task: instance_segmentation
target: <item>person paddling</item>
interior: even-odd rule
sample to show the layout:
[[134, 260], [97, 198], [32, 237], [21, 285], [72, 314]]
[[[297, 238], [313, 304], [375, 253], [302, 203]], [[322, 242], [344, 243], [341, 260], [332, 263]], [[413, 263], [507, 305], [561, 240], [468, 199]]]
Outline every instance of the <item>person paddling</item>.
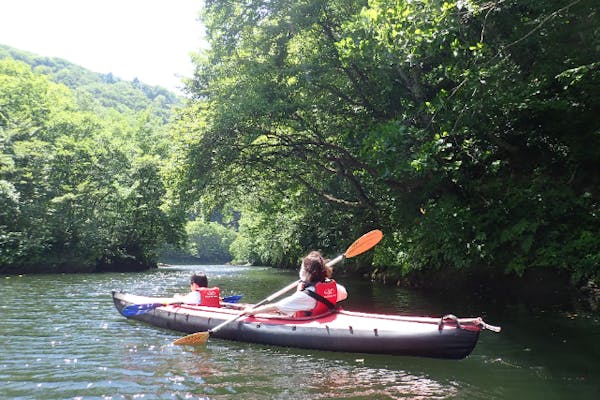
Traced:
[[209, 307], [220, 307], [220, 287], [208, 287], [208, 277], [203, 273], [194, 273], [190, 279], [190, 285], [191, 291], [185, 295], [180, 295], [176, 294], [174, 297], [175, 300], [188, 304], [198, 304]]
[[278, 302], [261, 306], [256, 308], [248, 307], [244, 311], [244, 315], [253, 315], [261, 313], [276, 312], [296, 317], [316, 316], [335, 309], [337, 303], [347, 298], [347, 292], [344, 286], [336, 283], [335, 280], [329, 278], [331, 275], [320, 252], [312, 251], [303, 259], [300, 271], [300, 281], [298, 285], [298, 290], [292, 295], [282, 299]]

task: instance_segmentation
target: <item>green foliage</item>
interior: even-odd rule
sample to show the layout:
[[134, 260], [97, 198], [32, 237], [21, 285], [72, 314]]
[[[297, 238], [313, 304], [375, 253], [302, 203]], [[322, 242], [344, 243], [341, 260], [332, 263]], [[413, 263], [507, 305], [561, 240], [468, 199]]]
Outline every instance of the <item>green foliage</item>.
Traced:
[[160, 157], [142, 154], [142, 148], [159, 154], [160, 144], [145, 142], [141, 139], [152, 130], [146, 124], [135, 126], [131, 115], [113, 114], [115, 118], [105, 119], [109, 109], [98, 113], [81, 109], [72, 90], [32, 71], [29, 66], [11, 59], [0, 60], [0, 234], [0, 269], [11, 272], [44, 270], [67, 271], [130, 268], [146, 268], [156, 263], [156, 250], [162, 243], [180, 241], [182, 220], [162, 202], [166, 192], [162, 177]]
[[232, 261], [232, 256], [229, 249], [236, 236], [235, 231], [231, 230], [216, 222], [205, 222], [198, 220], [187, 222], [186, 227], [188, 242], [189, 253], [195, 257], [201, 262], [212, 263], [224, 263]]
[[298, 264], [298, 252], [304, 250], [300, 248], [302, 229], [301, 216], [288, 209], [285, 204], [266, 201], [256, 209], [250, 208], [242, 210], [242, 217], [240, 221], [239, 232], [231, 247], [231, 251], [236, 261], [241, 262], [249, 262], [256, 265], [273, 265], [281, 267], [290, 267]]
[[29, 65], [36, 74], [49, 77], [52, 81], [63, 84], [74, 91], [80, 106], [89, 111], [97, 112], [115, 110], [122, 114], [133, 114], [146, 110], [150, 110], [153, 117], [159, 119], [163, 124], [169, 120], [171, 113], [171, 108], [181, 103], [177, 96], [164, 88], [146, 85], [136, 79], [130, 82], [114, 78], [111, 74], [105, 75], [92, 72], [86, 69], [61, 59], [40, 56], [0, 44], [0, 60], [8, 58], [23, 62]]
[[178, 145], [192, 169], [181, 168], [177, 179], [181, 197], [198, 198], [202, 208], [230, 207], [242, 211], [239, 234], [232, 250], [237, 257], [275, 264], [294, 263], [308, 248], [343, 249], [347, 238], [380, 226], [387, 236], [375, 251], [375, 263], [396, 268], [399, 274], [417, 270], [489, 268], [519, 274], [532, 267], [567, 269], [576, 278], [598, 276], [598, 176], [600, 128], [595, 110], [600, 109], [600, 79], [597, 55], [599, 16], [592, 0], [568, 2], [535, 0], [492, 2], [474, 1], [333, 0], [234, 2], [207, 1], [204, 17], [211, 50], [197, 57], [196, 75], [188, 87], [194, 101], [183, 114], [190, 133]]

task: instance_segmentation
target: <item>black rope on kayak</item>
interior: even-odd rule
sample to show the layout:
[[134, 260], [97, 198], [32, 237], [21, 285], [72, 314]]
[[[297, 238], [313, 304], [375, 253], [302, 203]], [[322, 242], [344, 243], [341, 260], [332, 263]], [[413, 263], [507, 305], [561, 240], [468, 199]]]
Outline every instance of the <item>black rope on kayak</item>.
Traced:
[[459, 320], [455, 315], [451, 314], [447, 314], [441, 318], [438, 324], [438, 329], [441, 331], [443, 328], [445, 321], [446, 320], [451, 320], [455, 322], [457, 327], [460, 329], [463, 329], [461, 324]]

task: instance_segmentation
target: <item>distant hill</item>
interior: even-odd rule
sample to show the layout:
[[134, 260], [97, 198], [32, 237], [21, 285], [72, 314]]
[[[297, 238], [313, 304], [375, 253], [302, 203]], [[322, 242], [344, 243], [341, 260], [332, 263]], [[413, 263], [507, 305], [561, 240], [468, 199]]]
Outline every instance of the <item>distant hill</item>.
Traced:
[[182, 103], [182, 98], [173, 92], [159, 86], [148, 85], [136, 79], [128, 81], [114, 77], [112, 73], [104, 74], [96, 73], [63, 59], [42, 56], [0, 44], [0, 59], [11, 58], [25, 63], [31, 66], [34, 72], [50, 76], [53, 81], [66, 85], [77, 93], [79, 99], [88, 107], [101, 107], [109, 109], [116, 109], [124, 113], [141, 111], [150, 108], [153, 114], [159, 117], [165, 122], [169, 119], [172, 107]]

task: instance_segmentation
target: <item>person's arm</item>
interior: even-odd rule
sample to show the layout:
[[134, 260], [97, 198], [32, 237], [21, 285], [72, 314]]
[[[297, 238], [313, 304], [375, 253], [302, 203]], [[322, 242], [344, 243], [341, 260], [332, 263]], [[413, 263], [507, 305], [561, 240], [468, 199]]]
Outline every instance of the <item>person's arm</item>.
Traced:
[[256, 308], [252, 308], [251, 306], [244, 309], [244, 315], [252, 316], [253, 315], [261, 313], [266, 313], [270, 312], [279, 311], [277, 305], [277, 303], [273, 303], [271, 304], [267, 304]]
[[296, 312], [301, 311], [309, 311], [313, 309], [316, 305], [317, 301], [313, 298], [302, 291], [298, 291], [293, 294], [287, 297], [282, 299], [278, 302], [276, 304], [278, 311], [284, 314], [288, 315], [292, 315]]
[[174, 297], [175, 300], [178, 301], [182, 302], [186, 304], [200, 304], [201, 300], [200, 295], [200, 293], [196, 291], [193, 291], [185, 295], [179, 295], [177, 293]]
[[311, 311], [316, 305], [316, 300], [301, 291], [297, 291], [291, 295], [282, 299], [278, 302], [258, 307], [254, 309], [250, 307], [246, 308], [244, 312], [245, 315], [253, 315], [261, 313], [266, 313], [275, 311], [287, 315], [291, 315], [298, 311]]

